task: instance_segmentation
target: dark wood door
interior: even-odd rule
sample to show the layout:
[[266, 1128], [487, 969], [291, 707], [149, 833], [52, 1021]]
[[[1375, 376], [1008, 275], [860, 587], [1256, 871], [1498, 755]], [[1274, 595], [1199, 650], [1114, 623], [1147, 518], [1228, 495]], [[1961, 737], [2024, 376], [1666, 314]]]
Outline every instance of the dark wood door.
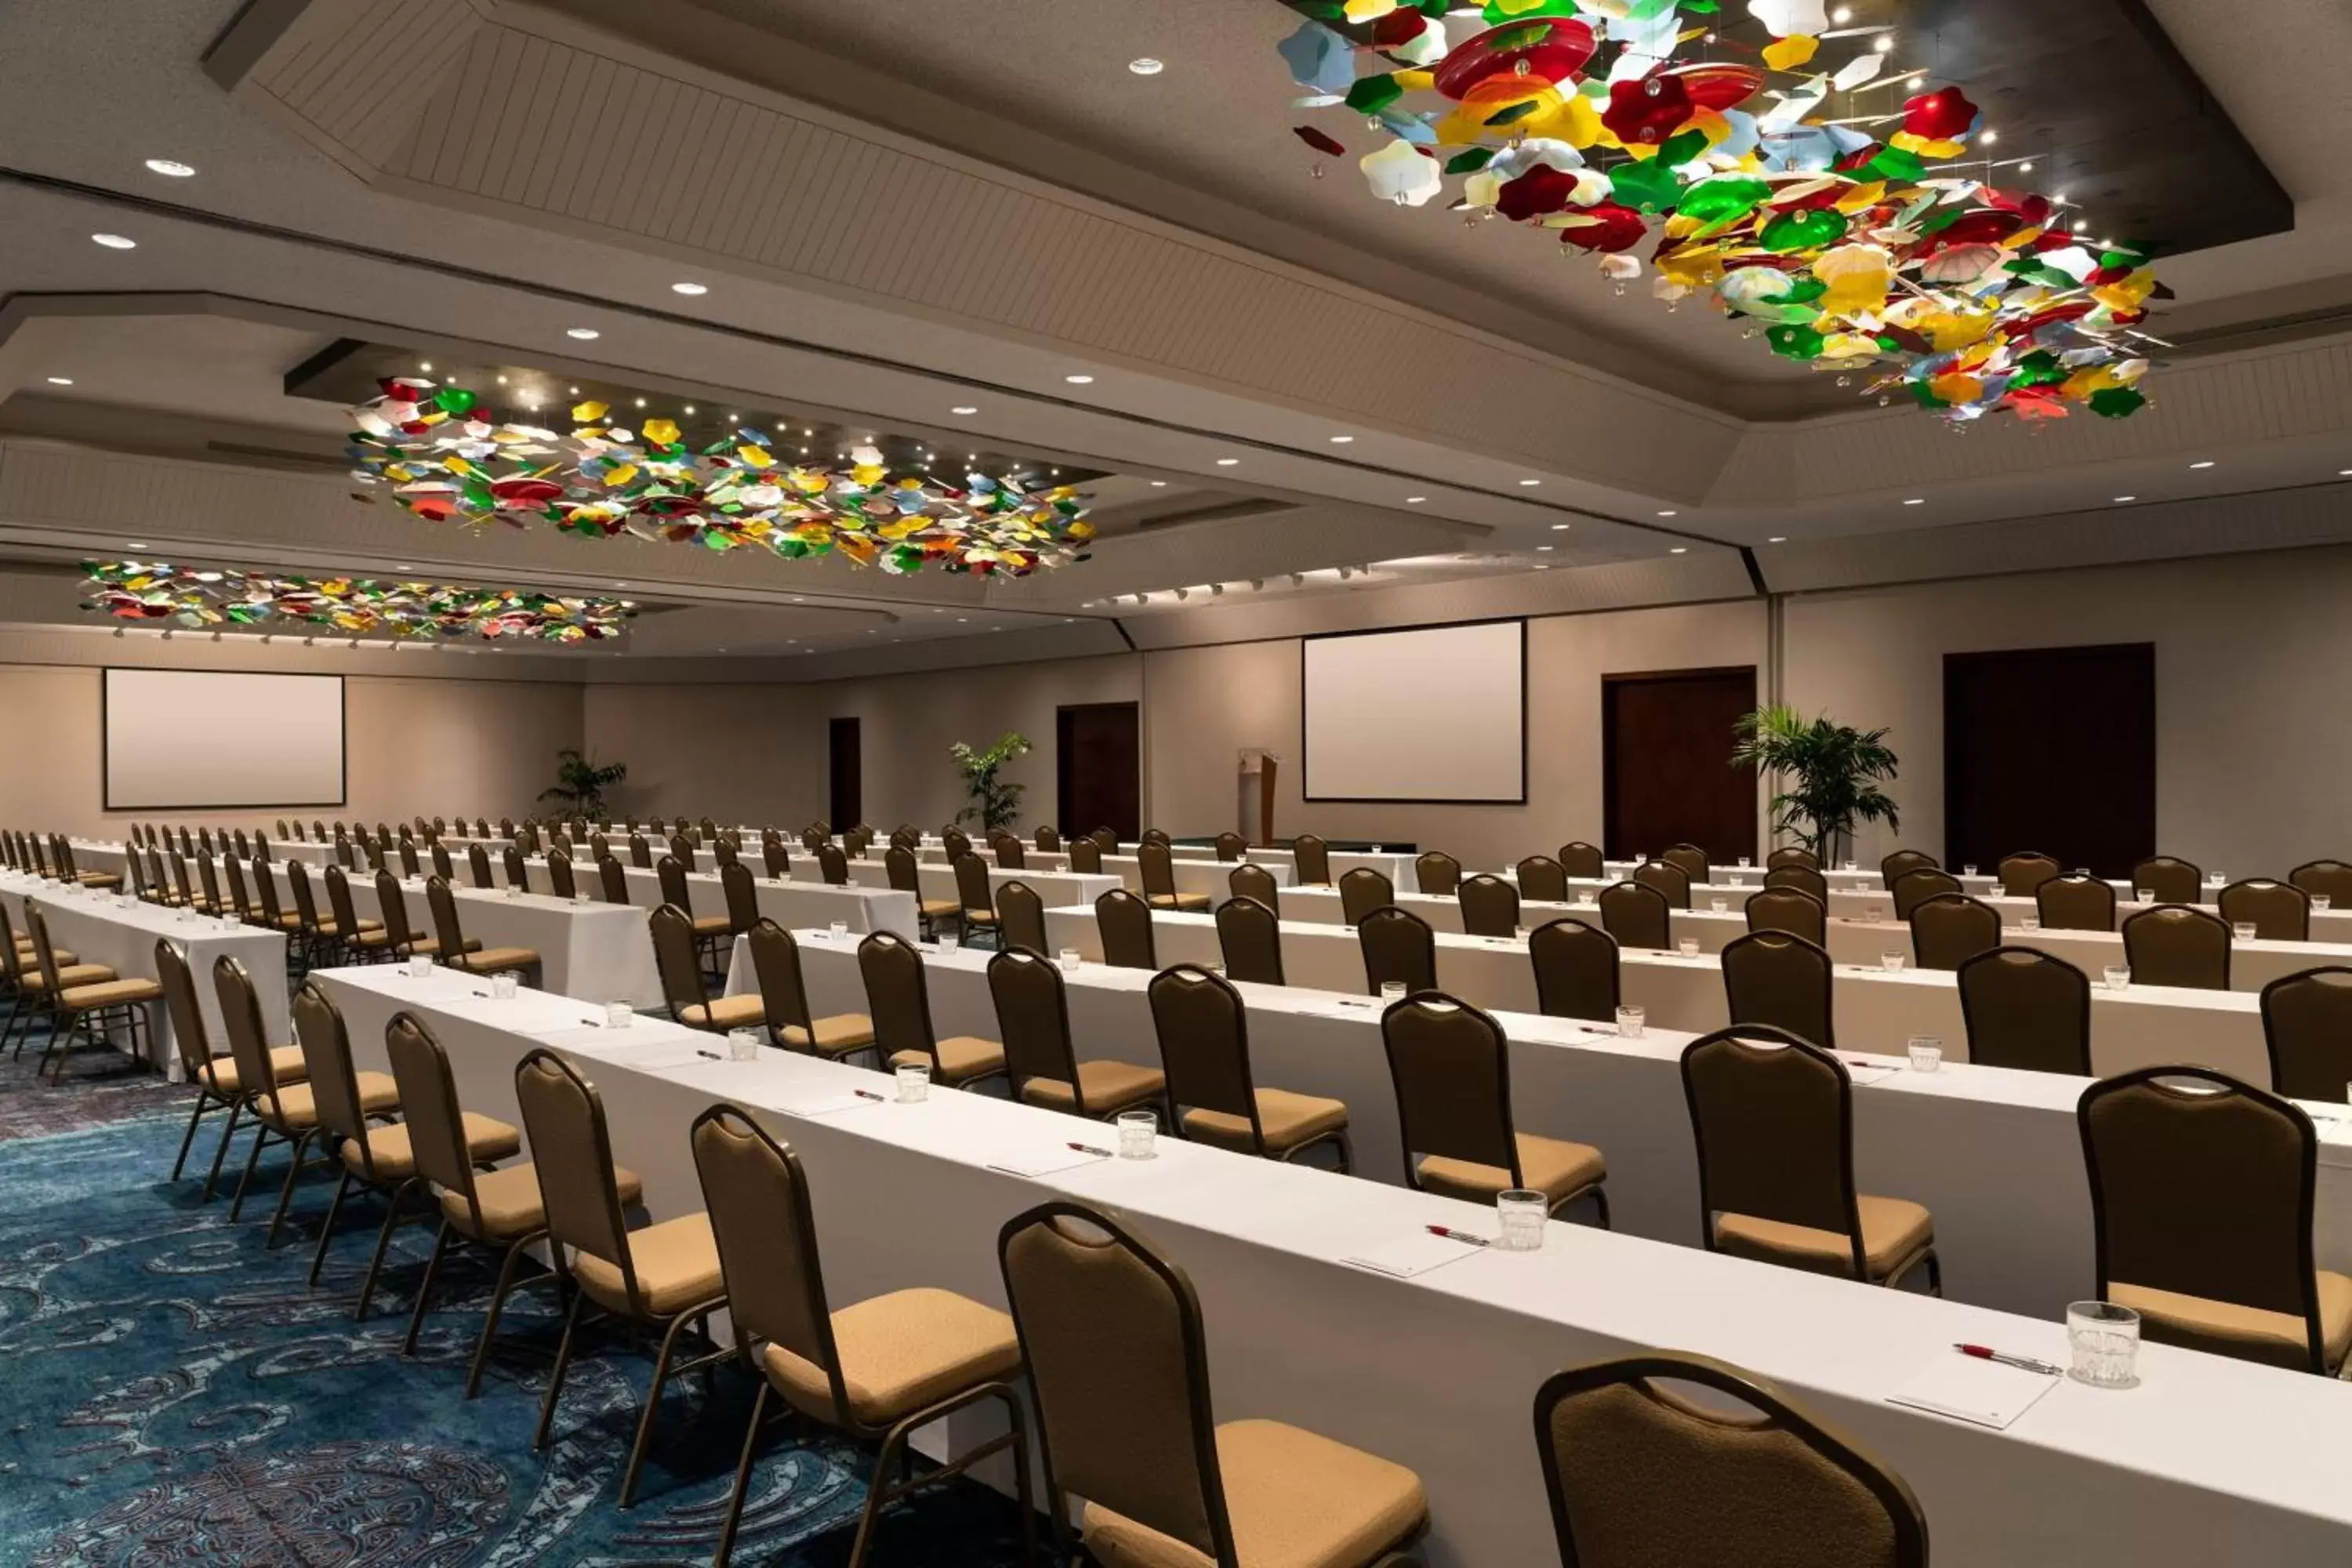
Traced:
[[1696, 844], [1717, 863], [1757, 853], [1758, 803], [1753, 770], [1730, 766], [1737, 721], [1757, 705], [1754, 666], [1604, 676], [1602, 696], [1604, 790], [1603, 848], [1612, 859], [1659, 852], [1676, 843]]
[[1134, 841], [1141, 831], [1139, 802], [1140, 759], [1139, 707], [1135, 702], [1062, 706], [1057, 712], [1057, 826], [1065, 838], [1085, 834], [1099, 826], [1110, 826], [1123, 841]]
[[1945, 665], [1945, 799], [1947, 865], [1991, 868], [2004, 855], [2030, 850], [2050, 854], [2066, 869], [2086, 867], [2102, 877], [2121, 878], [2156, 850], [2156, 685], [2154, 645], [2130, 644], [1947, 655]]
[[859, 718], [854, 717], [834, 717], [829, 725], [829, 820], [836, 831], [844, 831], [862, 821], [862, 752]]

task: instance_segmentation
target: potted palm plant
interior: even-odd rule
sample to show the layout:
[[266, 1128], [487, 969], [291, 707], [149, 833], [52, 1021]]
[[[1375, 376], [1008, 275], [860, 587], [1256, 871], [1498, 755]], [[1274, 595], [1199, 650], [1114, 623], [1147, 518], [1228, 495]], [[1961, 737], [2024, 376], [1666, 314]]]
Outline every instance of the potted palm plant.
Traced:
[[602, 817], [605, 813], [604, 789], [624, 782], [627, 772], [625, 763], [599, 764], [578, 750], [567, 748], [559, 752], [558, 783], [539, 795], [539, 801], [557, 803], [573, 815], [588, 817]]
[[1024, 784], [1002, 780], [999, 773], [1003, 764], [1033, 749], [1026, 736], [1013, 731], [984, 749], [976, 750], [967, 742], [957, 742], [949, 748], [973, 799], [973, 804], [958, 812], [955, 819], [959, 824], [977, 820], [985, 833], [1010, 829], [1019, 821]]
[[1735, 726], [1737, 740], [1730, 764], [1758, 768], [1772, 779], [1776, 791], [1770, 802], [1774, 835], [1792, 837], [1823, 866], [1831, 865], [1841, 837], [1850, 837], [1858, 823], [1882, 821], [1899, 830], [1897, 804], [1878, 786], [1897, 777], [1898, 758], [1884, 742], [1888, 729], [1863, 731], [1833, 723], [1825, 714], [1808, 721], [1786, 705], [1769, 705], [1743, 716]]

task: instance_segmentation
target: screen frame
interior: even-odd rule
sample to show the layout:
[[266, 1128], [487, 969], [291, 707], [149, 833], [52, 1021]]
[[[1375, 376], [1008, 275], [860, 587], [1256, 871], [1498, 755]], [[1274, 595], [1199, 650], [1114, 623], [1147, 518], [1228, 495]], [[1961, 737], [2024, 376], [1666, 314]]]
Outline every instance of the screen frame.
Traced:
[[[150, 666], [103, 666], [100, 669], [100, 781], [104, 812], [190, 812], [330, 807], [339, 809], [347, 808], [350, 795], [349, 701], [348, 677], [340, 673], [317, 675], [274, 671], [188, 669]], [[272, 800], [237, 803], [166, 804], [117, 806], [112, 795], [110, 711], [112, 677], [118, 670], [129, 674], [235, 675], [301, 679], [333, 679], [338, 685], [338, 700], [341, 795], [331, 800]]]
[[[1529, 755], [1528, 711], [1530, 678], [1528, 616], [1476, 617], [1404, 626], [1307, 634], [1299, 638], [1299, 694], [1301, 797], [1303, 804], [1365, 804], [1369, 805], [1525, 807], [1528, 803]], [[1406, 796], [1323, 795], [1313, 793], [1311, 786], [1311, 748], [1308, 743], [1309, 710], [1307, 663], [1309, 644], [1346, 638], [1384, 636], [1507, 624], [1517, 627], [1519, 660], [1519, 749], [1517, 794], [1514, 796], [1456, 798]]]

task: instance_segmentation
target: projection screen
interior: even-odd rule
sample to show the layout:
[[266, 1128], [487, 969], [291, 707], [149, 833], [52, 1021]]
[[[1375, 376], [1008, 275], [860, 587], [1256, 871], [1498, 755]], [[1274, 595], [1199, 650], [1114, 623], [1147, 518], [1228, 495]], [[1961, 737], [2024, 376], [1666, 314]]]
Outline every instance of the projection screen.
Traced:
[[1307, 637], [1302, 641], [1303, 795], [1308, 801], [1393, 803], [1524, 804], [1526, 799], [1525, 715], [1526, 686], [1525, 623], [1511, 620], [1381, 633], [1337, 634]]
[[346, 799], [343, 678], [109, 668], [104, 671], [102, 733], [105, 806], [109, 810], [341, 806]]

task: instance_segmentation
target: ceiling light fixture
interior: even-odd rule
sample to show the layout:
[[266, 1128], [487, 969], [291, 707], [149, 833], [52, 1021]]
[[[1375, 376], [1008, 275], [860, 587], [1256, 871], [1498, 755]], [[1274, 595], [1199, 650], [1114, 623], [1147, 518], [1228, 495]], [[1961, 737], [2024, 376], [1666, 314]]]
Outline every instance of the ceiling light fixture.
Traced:
[[1352, 443], [1355, 438], [1352, 435], [1335, 435], [1329, 437], [1331, 444], [1346, 444]]
[[1128, 69], [1138, 76], [1150, 77], [1160, 74], [1164, 68], [1164, 63], [1157, 58], [1140, 57], [1129, 62]]
[[584, 341], [593, 341], [601, 335], [598, 330], [583, 327], [566, 328], [566, 335], [576, 340]]
[[1549, 544], [1536, 546], [1536, 549], [1539, 552], [1549, 552], [1553, 551], [1555, 547]]
[[2120, 495], [2112, 499], [2116, 504], [2121, 504], [2132, 502], [2137, 500], [2137, 495]]
[[1225, 467], [1237, 466], [1240, 458], [1228, 457], [1216, 459], [1217, 465]]
[[1787, 542], [1787, 536], [1768, 536], [1767, 543], [1780, 543]]
[[1682, 547], [1678, 546], [1671, 548], [1669, 553], [1677, 555], [1681, 554], [1687, 553], [1687, 547]]
[[1150, 481], [1151, 488], [1166, 488], [1168, 481], [1158, 479], [1154, 479]]
[[671, 284], [672, 291], [684, 296], [698, 297], [709, 293], [708, 285], [693, 281], [680, 281]]
[[152, 158], [144, 161], [144, 166], [152, 173], [173, 178], [193, 177], [197, 172], [194, 165], [174, 160], [160, 158]]
[[62, 376], [50, 376], [45, 379], [51, 384], [65, 386], [74, 385], [73, 378]]
[[2201, 460], [2191, 464], [2189, 468], [2193, 470], [2210, 469], [2215, 466], [2214, 460]]
[[951, 408], [951, 413], [957, 416], [970, 416], [976, 415], [979, 411], [976, 405], [957, 405]]
[[1064, 378], [1067, 384], [1079, 385], [1091, 384], [1095, 378], [1089, 374], [1066, 374]]
[[96, 233], [90, 237], [94, 242], [107, 248], [125, 250], [136, 247], [137, 242], [124, 236], [109, 233]]
[[1853, 21], [1853, 12], [1852, 7], [1843, 5], [1836, 8], [1832, 15], [1832, 22], [1839, 26], [1843, 26]]
[[1903, 504], [1907, 507], [1924, 505], [1927, 498], [1908, 498], [1904, 500]]
[[2021, 161], [2018, 165], [2018, 172], [2021, 174], [2032, 173], [2034, 167], [2034, 163], [2031, 160]]
[[1533, 488], [1540, 485], [1542, 481], [1538, 478], [1523, 478], [1518, 482], [1522, 488]]
[[1405, 498], [1405, 504], [1421, 504], [1426, 501], [1427, 498], [1423, 496], [1417, 495]]
[[1654, 514], [1661, 518], [1673, 518], [1678, 516], [1678, 511], [1674, 510], [1661, 510]]
[[1567, 522], [1557, 522], [1549, 526], [1556, 531], [1569, 530], [1571, 525]]

